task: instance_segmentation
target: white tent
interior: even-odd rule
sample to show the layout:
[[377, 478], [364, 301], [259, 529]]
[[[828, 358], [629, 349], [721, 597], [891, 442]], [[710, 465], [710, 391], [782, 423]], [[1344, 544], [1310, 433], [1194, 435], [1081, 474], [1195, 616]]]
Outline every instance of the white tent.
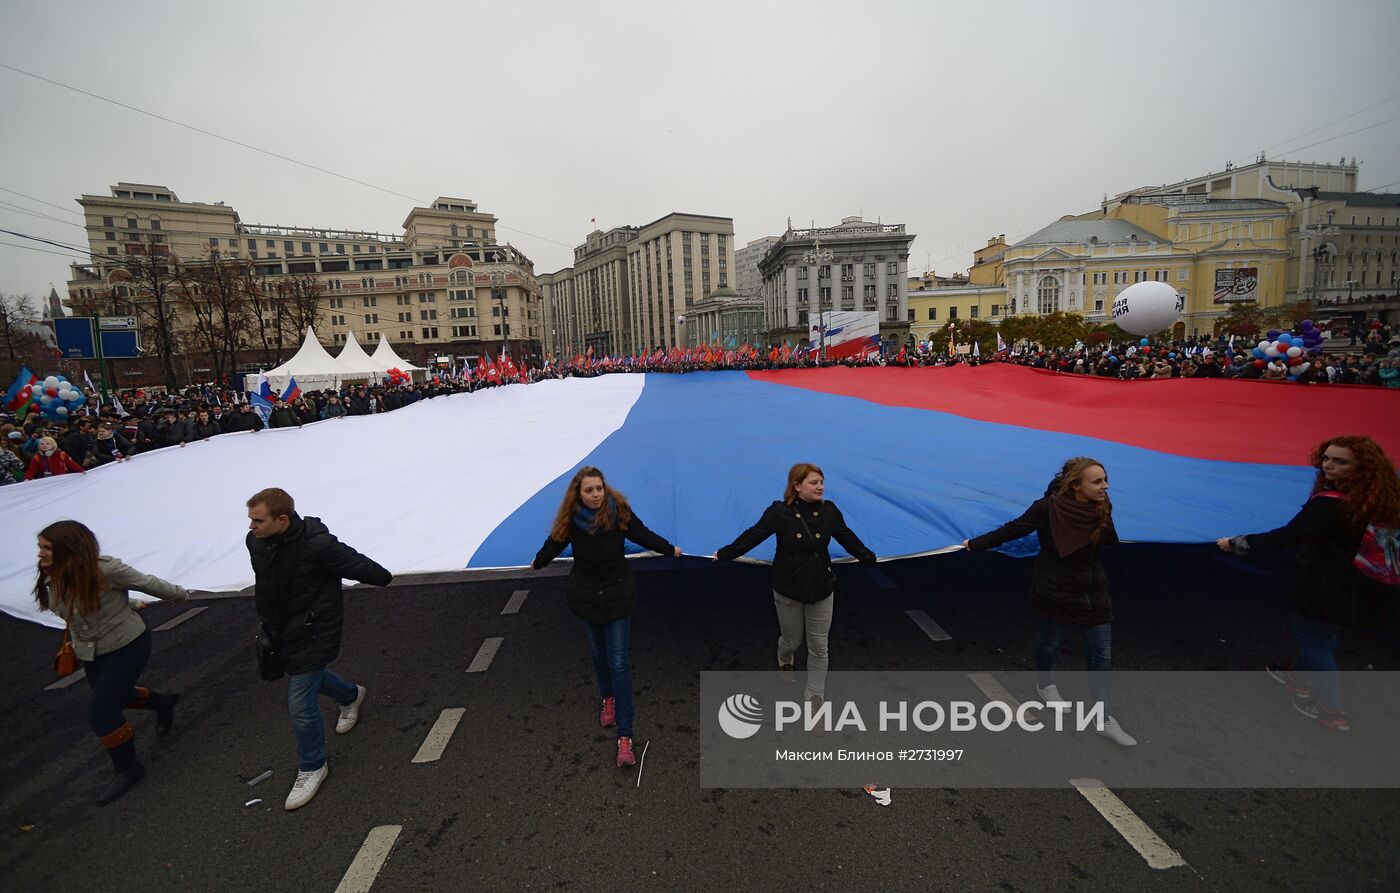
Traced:
[[386, 364], [385, 368], [397, 368], [403, 372], [424, 371], [423, 367], [419, 367], [401, 358], [393, 349], [386, 338], [381, 335], [379, 342], [371, 357], [375, 361]]
[[[342, 363], [323, 348], [317, 339], [312, 328], [308, 327], [304, 342], [295, 355], [284, 363], [265, 373], [274, 390], [279, 391], [284, 388], [290, 378], [295, 377], [301, 390], [309, 390], [327, 387], [338, 387], [344, 380], [367, 380], [372, 374], [366, 369], [356, 369]], [[257, 374], [245, 375], [245, 390], [252, 391], [257, 390]]]
[[348, 332], [347, 341], [336, 360], [350, 368], [367, 371], [377, 379], [383, 375], [390, 367], [365, 353], [352, 332]]

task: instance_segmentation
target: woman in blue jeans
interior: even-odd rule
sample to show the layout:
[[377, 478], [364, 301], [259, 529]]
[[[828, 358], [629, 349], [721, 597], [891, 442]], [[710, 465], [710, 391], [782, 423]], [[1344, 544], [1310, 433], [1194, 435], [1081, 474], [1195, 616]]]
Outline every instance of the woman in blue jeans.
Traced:
[[[1291, 624], [1299, 657], [1292, 663], [1268, 664], [1266, 672], [1294, 696], [1294, 707], [1302, 714], [1335, 731], [1349, 731], [1349, 723], [1343, 707], [1335, 657], [1340, 626], [1350, 619], [1354, 595], [1361, 589], [1378, 586], [1356, 567], [1357, 557], [1373, 562], [1372, 575], [1400, 574], [1400, 564], [1393, 547], [1389, 552], [1373, 538], [1366, 550], [1361, 547], [1369, 524], [1393, 532], [1400, 527], [1400, 479], [1389, 459], [1376, 441], [1364, 436], [1342, 436], [1329, 439], [1313, 449], [1310, 459], [1317, 472], [1308, 501], [1287, 525], [1268, 532], [1219, 539], [1216, 544], [1223, 550], [1240, 554], [1289, 546], [1298, 546], [1299, 572], [1291, 593]], [[1295, 670], [1306, 675], [1306, 680], [1294, 675]]]
[[661, 555], [681, 556], [681, 550], [648, 529], [635, 514], [625, 497], [608, 486], [600, 469], [585, 465], [571, 479], [550, 532], [532, 565], [536, 570], [545, 567], [567, 547], [572, 547], [573, 563], [567, 600], [571, 611], [583, 621], [602, 700], [600, 723], [605, 728], [617, 727], [617, 767], [635, 765], [633, 749], [634, 704], [630, 656], [631, 614], [635, 606], [635, 588], [631, 567], [625, 557], [625, 539]]
[[1039, 629], [1034, 654], [1038, 690], [1043, 703], [1065, 704], [1054, 681], [1053, 668], [1062, 638], [1083, 638], [1094, 702], [1103, 704], [1104, 722], [1098, 733], [1125, 747], [1137, 744], [1110, 713], [1113, 614], [1107, 578], [1099, 557], [1100, 547], [1118, 543], [1108, 492], [1108, 479], [1102, 464], [1093, 458], [1078, 457], [1067, 460], [1041, 499], [1037, 500], [1018, 518], [993, 531], [962, 542], [969, 551], [982, 551], [1036, 532], [1040, 546], [1032, 572], [1031, 598]]
[[134, 732], [123, 711], [132, 709], [150, 711], [156, 714], [155, 734], [161, 738], [170, 732], [179, 694], [158, 692], [137, 684], [151, 654], [151, 637], [142, 619], [131, 607], [128, 594], [134, 589], [164, 600], [183, 601], [190, 597], [185, 588], [140, 572], [109, 556], [101, 555], [93, 532], [80, 522], [64, 520], [48, 525], [38, 535], [38, 571], [34, 595], [39, 606], [65, 618], [77, 660], [81, 663], [91, 694], [87, 711], [89, 726], [111, 759], [115, 775], [96, 801], [102, 806], [124, 795], [146, 773], [136, 754]]

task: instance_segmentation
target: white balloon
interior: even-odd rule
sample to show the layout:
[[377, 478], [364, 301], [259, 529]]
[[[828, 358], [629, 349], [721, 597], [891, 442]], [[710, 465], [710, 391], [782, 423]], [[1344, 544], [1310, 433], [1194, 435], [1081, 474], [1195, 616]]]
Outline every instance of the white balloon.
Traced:
[[44, 383], [44, 388], [57, 388], [59, 385], [59, 379], [55, 376], [51, 375], [45, 378]]
[[1265, 339], [1258, 342], [1257, 347], [1261, 350], [1265, 350], [1269, 347], [1271, 343], [1269, 340]]
[[1143, 336], [1154, 334], [1167, 328], [1177, 320], [1185, 302], [1169, 284], [1158, 281], [1143, 281], [1128, 287], [1114, 298], [1112, 309], [1113, 320], [1120, 328], [1132, 334]]
[[1275, 344], [1270, 344], [1265, 350], [1266, 355], [1273, 358], [1280, 356], [1281, 352]]
[[1290, 347], [1287, 351], [1287, 355], [1292, 358], [1300, 357], [1303, 352], [1302, 348], [1294, 346], [1296, 347]]
[[55, 409], [56, 414], [60, 416], [67, 416], [69, 412], [68, 408], [64, 406], [60, 406]]

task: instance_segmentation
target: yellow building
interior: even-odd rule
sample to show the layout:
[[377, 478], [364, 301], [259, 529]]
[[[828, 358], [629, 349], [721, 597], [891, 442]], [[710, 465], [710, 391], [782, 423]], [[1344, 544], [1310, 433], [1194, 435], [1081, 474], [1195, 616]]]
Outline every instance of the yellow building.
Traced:
[[957, 323], [971, 319], [998, 324], [1007, 312], [1005, 286], [960, 284], [942, 287], [908, 291], [909, 335], [915, 341], [933, 340], [936, 345], [947, 340], [949, 322]]

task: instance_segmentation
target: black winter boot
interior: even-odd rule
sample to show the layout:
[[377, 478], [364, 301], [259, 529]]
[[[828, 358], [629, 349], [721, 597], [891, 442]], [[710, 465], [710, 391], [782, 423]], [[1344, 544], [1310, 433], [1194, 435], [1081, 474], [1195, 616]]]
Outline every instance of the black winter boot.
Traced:
[[145, 767], [137, 760], [135, 746], [129, 724], [124, 724], [122, 728], [101, 739], [112, 760], [115, 772], [115, 776], [96, 801], [98, 806], [105, 805], [121, 797], [137, 782], [145, 775]]

